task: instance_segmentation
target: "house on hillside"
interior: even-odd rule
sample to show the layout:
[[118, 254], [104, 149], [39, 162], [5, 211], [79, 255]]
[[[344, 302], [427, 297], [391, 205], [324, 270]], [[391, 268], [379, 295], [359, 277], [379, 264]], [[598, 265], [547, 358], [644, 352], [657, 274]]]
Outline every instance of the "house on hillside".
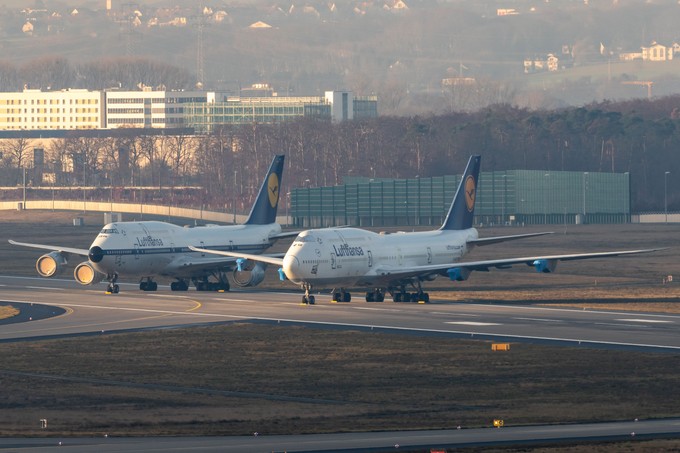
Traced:
[[546, 71], [553, 72], [557, 71], [559, 68], [559, 58], [550, 52], [545, 59], [540, 58], [528, 59], [524, 59], [524, 73], [533, 73]]
[[654, 41], [649, 47], [642, 47], [642, 59], [645, 61], [668, 61], [673, 59], [673, 46], [668, 47], [660, 44]]
[[623, 52], [619, 54], [619, 61], [630, 61], [639, 60], [657, 62], [669, 61], [673, 59], [676, 54], [680, 53], [680, 44], [676, 43], [670, 46], [665, 46], [654, 41], [649, 47], [641, 47], [641, 51], [637, 52]]

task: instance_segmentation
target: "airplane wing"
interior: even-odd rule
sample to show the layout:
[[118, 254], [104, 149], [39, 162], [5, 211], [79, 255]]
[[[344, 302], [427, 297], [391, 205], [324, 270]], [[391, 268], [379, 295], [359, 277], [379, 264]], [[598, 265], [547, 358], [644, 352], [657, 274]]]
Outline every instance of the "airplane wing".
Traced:
[[271, 236], [270, 235], [270, 239], [276, 240], [284, 238], [295, 237], [299, 235], [301, 231], [293, 231], [289, 232], [284, 232]]
[[513, 240], [539, 236], [553, 234], [553, 232], [540, 232], [538, 233], [532, 233], [516, 235], [504, 236], [491, 237], [485, 238], [480, 238], [466, 242], [469, 244], [480, 246], [489, 245], [508, 241]]
[[41, 244], [29, 243], [18, 242], [10, 239], [8, 242], [13, 245], [33, 248], [51, 251], [55, 251], [69, 254], [73, 254], [88, 257], [89, 249], [84, 249], [46, 245]]
[[217, 255], [221, 255], [230, 258], [232, 262], [239, 258], [243, 258], [275, 265], [282, 266], [283, 264], [283, 258], [284, 254], [275, 254], [261, 255], [237, 253], [222, 251], [200, 248], [192, 246], [188, 246], [192, 251]]
[[416, 277], [424, 277], [436, 275], [447, 275], [453, 280], [466, 280], [471, 271], [488, 271], [493, 268], [502, 269], [507, 269], [517, 264], [524, 264], [535, 267], [537, 271], [546, 273], [554, 271], [558, 261], [567, 261], [602, 258], [608, 258], [626, 255], [649, 253], [667, 249], [665, 247], [655, 249], [646, 249], [587, 253], [538, 256], [532, 256], [513, 258], [452, 263], [436, 265], [416, 266], [409, 268], [376, 268], [374, 276], [367, 276], [371, 282], [391, 282]]

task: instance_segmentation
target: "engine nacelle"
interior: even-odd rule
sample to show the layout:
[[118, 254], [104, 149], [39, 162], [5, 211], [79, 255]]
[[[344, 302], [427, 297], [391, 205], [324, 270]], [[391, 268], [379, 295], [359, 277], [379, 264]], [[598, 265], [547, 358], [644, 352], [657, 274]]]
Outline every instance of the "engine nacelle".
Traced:
[[262, 263], [256, 263], [249, 269], [242, 267], [240, 271], [238, 268], [233, 270], [233, 280], [236, 285], [240, 287], [246, 287], [255, 286], [262, 282], [265, 276], [266, 265]]
[[549, 260], [542, 259], [533, 261], [533, 265], [537, 272], [545, 273], [549, 273], [554, 272], [557, 265], [557, 260]]
[[471, 270], [464, 268], [451, 268], [446, 271], [451, 281], [464, 281], [468, 279], [471, 272]]
[[92, 285], [101, 282], [105, 277], [105, 275], [99, 272], [88, 262], [84, 262], [77, 265], [74, 270], [74, 277], [77, 282], [83, 285]]
[[54, 251], [40, 257], [36, 263], [36, 269], [39, 275], [43, 277], [52, 277], [63, 272], [64, 268], [67, 263], [66, 257], [58, 251]]

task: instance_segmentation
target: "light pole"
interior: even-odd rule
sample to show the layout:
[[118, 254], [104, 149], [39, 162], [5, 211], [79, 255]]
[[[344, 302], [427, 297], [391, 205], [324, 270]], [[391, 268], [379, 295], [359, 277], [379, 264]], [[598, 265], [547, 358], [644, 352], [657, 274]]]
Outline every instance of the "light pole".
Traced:
[[505, 175], [502, 175], [504, 185], [503, 194], [502, 212], [501, 217], [501, 225], [505, 225], [506, 224], [505, 219], [505, 211], [507, 195], [507, 174], [503, 174]]
[[583, 223], [587, 222], [586, 221], [586, 198], [587, 180], [588, 172], [584, 172], [583, 175], [582, 188], [583, 186]]
[[[546, 183], [544, 189], [544, 224], [548, 225], [547, 224], [547, 191], [548, 183], [549, 179], [546, 179]], [[547, 173], [543, 175], [547, 178], [549, 178], [550, 175], [551, 174]]]
[[286, 226], [288, 227], [290, 226], [289, 213], [289, 209], [291, 192], [287, 192], [286, 195]]
[[233, 219], [233, 223], [236, 224], [236, 210], [235, 199], [236, 195], [237, 177], [237, 170], [234, 170], [233, 190], [232, 193], [232, 201]]
[[668, 223], [668, 219], [667, 200], [667, 178], [670, 173], [669, 171], [666, 171], [664, 175], [664, 205], [665, 219], [665, 223]]

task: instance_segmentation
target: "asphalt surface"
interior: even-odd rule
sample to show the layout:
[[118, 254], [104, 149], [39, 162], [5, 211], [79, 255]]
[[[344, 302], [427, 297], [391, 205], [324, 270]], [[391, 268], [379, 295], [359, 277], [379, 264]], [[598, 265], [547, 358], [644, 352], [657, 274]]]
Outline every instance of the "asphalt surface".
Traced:
[[[652, 353], [680, 353], [680, 315], [534, 307], [529, 305], [477, 304], [438, 302], [427, 304], [368, 303], [360, 301], [344, 304], [331, 303], [329, 296], [319, 295], [315, 306], [301, 305], [299, 292], [236, 291], [224, 293], [200, 292], [172, 292], [163, 286], [156, 292], [141, 292], [132, 285], [122, 285], [120, 294], [104, 294], [105, 286], [83, 287], [72, 281], [0, 276], [0, 304], [8, 303], [21, 308], [22, 318], [0, 322], [0, 341], [11, 342], [80, 335], [99, 335], [120, 332], [244, 321], [288, 325], [304, 325], [316, 328], [379, 330], [406, 334], [534, 342], [574, 346], [640, 350]], [[154, 438], [0, 439], [0, 450], [25, 451], [97, 451], [102, 452], [125, 451], [136, 452], [201, 450], [227, 452], [314, 451], [395, 451], [406, 448], [447, 448], [482, 445], [528, 444], [591, 440], [641, 439], [655, 437], [680, 437], [680, 419], [570, 425], [428, 431], [285, 436]]]
[[378, 330], [410, 334], [548, 343], [575, 346], [631, 349], [658, 352], [680, 353], [680, 315], [552, 308], [512, 304], [481, 304], [438, 302], [429, 304], [352, 302], [348, 303], [331, 303], [329, 296], [318, 294], [316, 306], [300, 305], [300, 294], [296, 292], [234, 291], [222, 293], [208, 292], [172, 292], [161, 286], [157, 292], [141, 292], [131, 285], [123, 286], [119, 294], [105, 294], [104, 286], [82, 287], [72, 281], [9, 277], [0, 277], [0, 301], [23, 305], [23, 310], [30, 318], [39, 303], [65, 309], [63, 314], [49, 318], [3, 325], [0, 331], [0, 341], [12, 341], [68, 335], [98, 334], [122, 331], [186, 326], [239, 321], [263, 322], [313, 326], [321, 328]]

